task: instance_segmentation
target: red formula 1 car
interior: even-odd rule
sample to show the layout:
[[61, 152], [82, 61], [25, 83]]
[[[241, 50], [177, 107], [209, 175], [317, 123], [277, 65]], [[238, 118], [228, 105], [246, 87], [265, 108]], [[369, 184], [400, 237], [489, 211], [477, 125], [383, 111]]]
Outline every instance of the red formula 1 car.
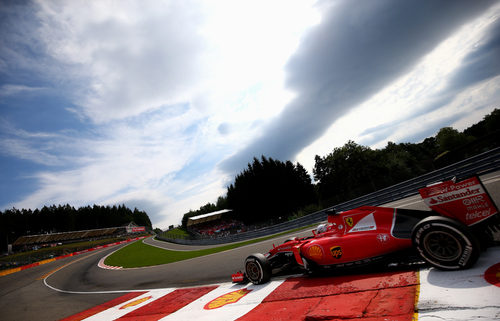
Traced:
[[399, 253], [417, 250], [420, 257], [434, 267], [444, 270], [455, 270], [468, 268], [476, 262], [482, 249], [492, 241], [493, 233], [492, 226], [496, 226], [499, 220], [498, 210], [477, 176], [460, 182], [449, 181], [432, 185], [419, 190], [421, 196], [432, 211], [409, 210], [383, 207], [365, 206], [339, 213], [332, 211], [328, 212], [328, 224], [320, 224], [310, 237], [289, 239], [279, 246], [274, 246], [266, 255], [258, 253], [250, 255], [245, 261], [245, 273], [239, 272], [232, 276], [234, 282], [243, 282], [248, 280], [255, 284], [260, 284], [269, 281], [273, 273], [278, 273], [292, 266], [311, 272], [342, 268], [357, 267], [382, 261]]

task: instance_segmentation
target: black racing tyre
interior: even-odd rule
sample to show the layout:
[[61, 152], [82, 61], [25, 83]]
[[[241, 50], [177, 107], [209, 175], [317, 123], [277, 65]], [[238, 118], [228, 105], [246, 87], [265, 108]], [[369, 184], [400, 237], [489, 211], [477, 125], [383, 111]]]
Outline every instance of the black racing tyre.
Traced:
[[267, 282], [270, 280], [272, 272], [271, 267], [267, 259], [263, 254], [259, 253], [255, 253], [247, 257], [245, 261], [245, 270], [247, 278], [254, 284], [262, 284]]
[[298, 238], [296, 237], [290, 237], [286, 239], [285, 240], [282, 244], [284, 244], [291, 241], [294, 241]]
[[414, 246], [422, 258], [431, 265], [442, 270], [457, 270], [469, 268], [477, 261], [480, 253], [480, 245], [478, 240], [468, 229], [464, 224], [450, 218], [437, 216], [431, 216], [422, 220], [413, 228], [412, 235], [412, 241]]

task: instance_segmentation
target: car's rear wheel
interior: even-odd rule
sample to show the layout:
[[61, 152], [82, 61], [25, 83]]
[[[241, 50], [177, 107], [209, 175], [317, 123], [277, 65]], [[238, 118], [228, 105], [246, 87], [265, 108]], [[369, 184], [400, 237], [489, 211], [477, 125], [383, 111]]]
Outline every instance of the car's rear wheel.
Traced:
[[415, 247], [422, 258], [434, 267], [444, 270], [456, 270], [468, 268], [476, 262], [479, 256], [480, 248], [479, 242], [473, 234], [468, 230], [466, 226], [459, 222], [449, 218], [436, 216], [432, 216], [421, 220], [414, 228], [412, 234], [412, 240]]
[[268, 261], [264, 255], [259, 253], [250, 255], [246, 258], [245, 263], [245, 270], [247, 278], [254, 284], [260, 284], [268, 282], [270, 280], [272, 272], [271, 267]]

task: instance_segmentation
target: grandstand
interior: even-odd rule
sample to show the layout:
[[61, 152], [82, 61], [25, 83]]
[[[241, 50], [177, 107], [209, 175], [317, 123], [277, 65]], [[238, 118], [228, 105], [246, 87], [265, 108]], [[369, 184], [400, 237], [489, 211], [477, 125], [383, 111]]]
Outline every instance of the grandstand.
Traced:
[[244, 227], [243, 223], [239, 222], [232, 218], [230, 214], [233, 211], [230, 209], [226, 209], [217, 211], [192, 217], [188, 219], [187, 223], [187, 227], [188, 231], [196, 235], [217, 236], [221, 236], [230, 234], [238, 231], [242, 231]]
[[23, 247], [38, 246], [42, 247], [60, 243], [70, 243], [84, 240], [97, 239], [119, 236], [120, 235], [145, 232], [145, 228], [136, 225], [135, 223], [131, 222], [125, 226], [77, 231], [66, 232], [45, 234], [35, 235], [21, 236], [13, 243], [13, 247], [19, 248]]
[[228, 213], [233, 211], [230, 209], [223, 209], [225, 210], [221, 210], [209, 213], [196, 216], [189, 218], [187, 222], [187, 227], [191, 227], [197, 225], [214, 221], [219, 220], [222, 218], [223, 214]]

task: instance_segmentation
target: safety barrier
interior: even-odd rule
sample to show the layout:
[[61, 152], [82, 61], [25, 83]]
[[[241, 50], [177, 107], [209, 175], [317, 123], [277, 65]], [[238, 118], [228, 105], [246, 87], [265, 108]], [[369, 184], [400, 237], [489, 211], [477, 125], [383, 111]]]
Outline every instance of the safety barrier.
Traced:
[[59, 256], [52, 258], [39, 261], [21, 266], [0, 271], [0, 276], [4, 276], [24, 270], [37, 266], [45, 264], [58, 260], [73, 256], [74, 256], [101, 249], [130, 242], [146, 238], [148, 236], [137, 237], [117, 242], [101, 245], [91, 248], [71, 253]]
[[252, 231], [216, 238], [201, 238], [171, 239], [158, 235], [157, 238], [166, 241], [180, 244], [193, 245], [211, 245], [236, 242], [260, 237], [274, 234], [320, 222], [327, 219], [326, 211], [333, 209], [339, 211], [343, 211], [355, 208], [364, 205], [369, 205], [376, 206], [394, 201], [417, 194], [419, 189], [431, 183], [435, 182], [448, 180], [455, 177], [459, 180], [475, 175], [481, 175], [496, 171], [500, 169], [500, 148], [496, 148], [491, 150], [437, 170], [377, 191], [349, 201], [338, 204], [333, 206], [297, 219]]

